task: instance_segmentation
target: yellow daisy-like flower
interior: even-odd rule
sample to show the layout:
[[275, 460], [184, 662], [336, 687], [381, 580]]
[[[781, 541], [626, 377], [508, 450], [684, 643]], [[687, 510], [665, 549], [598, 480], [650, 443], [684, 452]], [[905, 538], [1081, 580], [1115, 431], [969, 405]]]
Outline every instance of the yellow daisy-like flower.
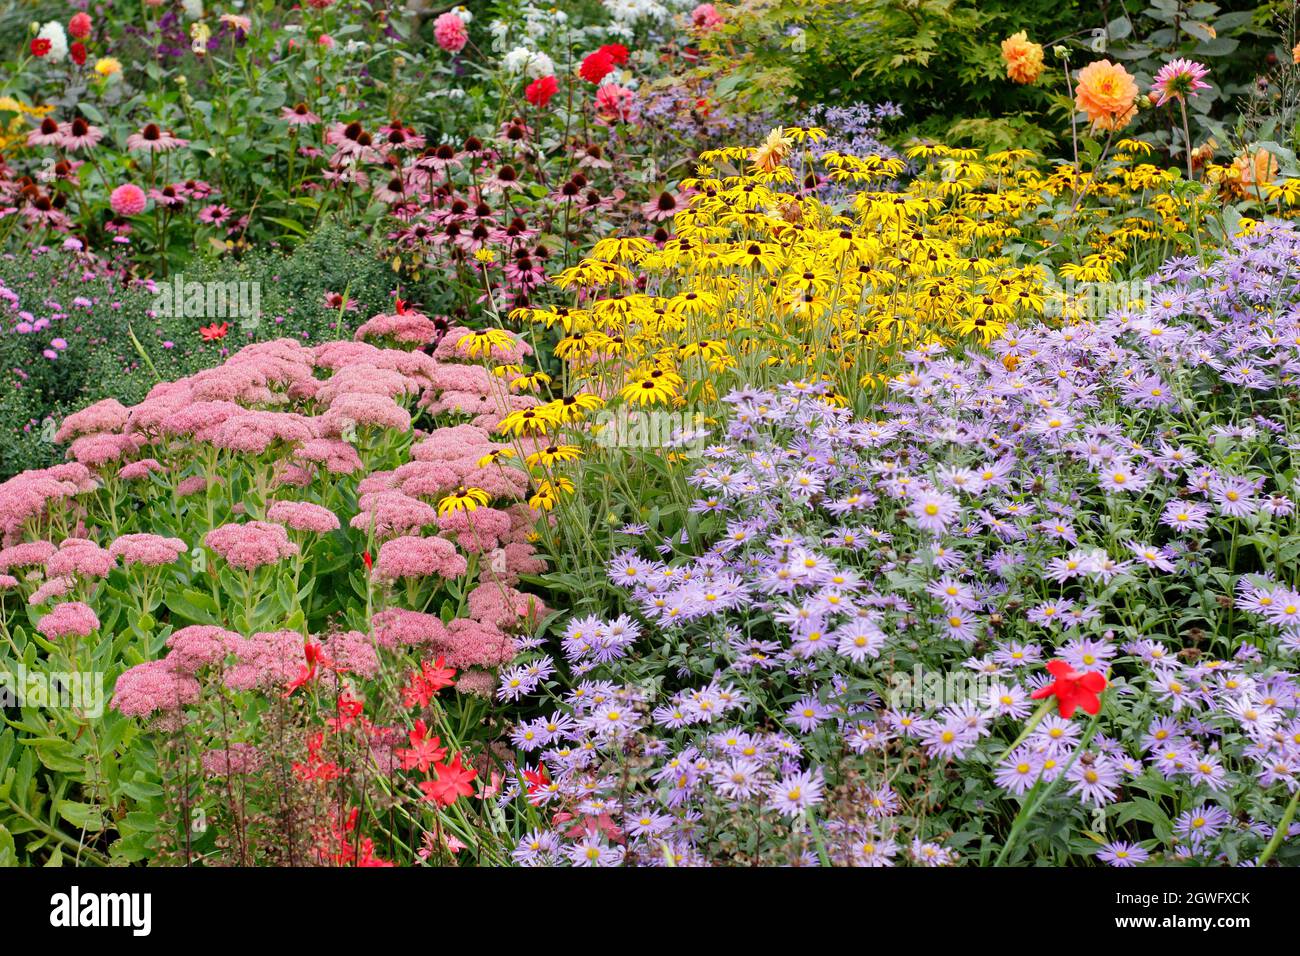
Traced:
[[562, 494], [572, 494], [574, 490], [574, 485], [569, 479], [561, 477], [554, 480], [545, 480], [539, 483], [536, 492], [529, 500], [529, 507], [535, 510], [546, 511], [552, 510]]
[[785, 130], [781, 128], [774, 128], [770, 132], [763, 144], [753, 150], [749, 157], [755, 172], [771, 172], [781, 165], [790, 152], [792, 141], [787, 135]]
[[626, 401], [640, 405], [660, 404], [667, 405], [675, 398], [677, 393], [673, 384], [665, 377], [656, 377], [652, 375], [633, 380], [620, 391], [620, 396]]
[[470, 358], [489, 355], [493, 350], [509, 351], [515, 347], [515, 341], [509, 333], [496, 327], [468, 332], [459, 339], [455, 345]]
[[438, 505], [438, 514], [443, 515], [460, 511], [474, 512], [479, 506], [486, 506], [490, 498], [485, 490], [478, 488], [466, 488], [462, 487], [455, 492], [441, 499]]
[[550, 445], [540, 449], [528, 456], [525, 460], [530, 467], [539, 464], [549, 467], [557, 462], [567, 462], [575, 460], [580, 457], [581, 451], [576, 445]]
[[551, 415], [544, 412], [544, 407], [517, 410], [505, 416], [497, 426], [497, 432], [519, 436], [525, 434], [545, 434], [558, 424], [558, 420]]
[[552, 380], [551, 376], [541, 371], [537, 371], [527, 375], [521, 375], [511, 380], [509, 384], [510, 389], [516, 391], [538, 391], [543, 387], [550, 384]]
[[516, 452], [512, 449], [507, 447], [495, 450], [483, 456], [477, 460], [476, 464], [478, 468], [484, 468], [504, 460], [512, 459], [516, 456]]

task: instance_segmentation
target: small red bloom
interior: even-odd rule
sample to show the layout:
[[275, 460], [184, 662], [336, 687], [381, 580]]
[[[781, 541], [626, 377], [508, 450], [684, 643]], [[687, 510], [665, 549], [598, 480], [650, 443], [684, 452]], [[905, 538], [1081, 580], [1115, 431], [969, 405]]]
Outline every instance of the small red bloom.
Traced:
[[212, 325], [205, 327], [200, 327], [199, 331], [204, 341], [215, 341], [223, 339], [228, 333], [229, 329], [229, 325], [226, 321], [218, 325], [215, 321]]
[[528, 85], [525, 90], [525, 96], [528, 102], [536, 107], [541, 108], [545, 107], [558, 90], [558, 82], [556, 77], [549, 75], [538, 78]]
[[90, 35], [92, 27], [92, 23], [91, 19], [85, 11], [74, 14], [69, 21], [67, 31], [70, 36], [78, 40], [84, 40]]
[[548, 771], [544, 764], [539, 763], [537, 770], [523, 770], [522, 775], [527, 785], [527, 792], [530, 797], [552, 782]]
[[362, 558], [365, 567], [368, 573], [372, 570], [373, 564], [373, 560], [369, 551], [363, 551]]
[[445, 760], [447, 753], [446, 748], [441, 745], [440, 738], [436, 736], [428, 737], [426, 723], [421, 719], [416, 721], [413, 728], [409, 733], [411, 748], [399, 748], [394, 751], [401, 763], [402, 768], [408, 770], [416, 768], [427, 773], [431, 764], [438, 764]]
[[425, 800], [443, 806], [451, 806], [459, 797], [472, 795], [473, 788], [470, 782], [476, 777], [476, 770], [465, 767], [462, 763], [462, 754], [457, 753], [450, 764], [436, 763], [433, 768], [437, 776], [437, 780], [421, 781], [418, 787], [423, 791]]
[[71, 58], [75, 64], [79, 66], [85, 64], [87, 57], [87, 50], [84, 44], [77, 40], [70, 45], [69, 52]]
[[336, 673], [344, 672], [345, 668], [337, 667], [325, 654], [322, 645], [309, 639], [304, 642], [304, 652], [305, 664], [300, 671], [299, 676], [289, 684], [285, 693], [285, 697], [291, 696], [297, 689], [315, 680], [318, 674], [318, 668], [323, 667], [331, 669]]
[[1096, 672], [1081, 672], [1073, 670], [1068, 663], [1062, 660], [1053, 660], [1047, 664], [1047, 669], [1056, 679], [1053, 683], [1043, 686], [1031, 694], [1031, 699], [1041, 699], [1051, 696], [1058, 697], [1060, 717], [1069, 719], [1078, 706], [1091, 715], [1096, 715], [1100, 709], [1100, 693], [1108, 686], [1104, 676]]
[[440, 656], [435, 662], [422, 662], [420, 671], [412, 671], [403, 690], [403, 702], [406, 707], [427, 707], [433, 698], [440, 690], [453, 685], [456, 669], [444, 666], [444, 658]]
[[39, 57], [44, 57], [51, 51], [51, 41], [46, 38], [37, 37], [31, 40], [30, 47], [32, 55]]
[[326, 718], [325, 723], [330, 730], [336, 733], [350, 727], [360, 719], [363, 726], [367, 723], [363, 715], [365, 701], [353, 695], [350, 691], [344, 690], [339, 696], [336, 707], [337, 711], [337, 717]]
[[309, 737], [307, 743], [308, 754], [306, 763], [294, 762], [292, 768], [295, 775], [299, 780], [328, 782], [338, 779], [342, 774], [341, 768], [336, 764], [321, 757], [321, 751], [324, 745], [324, 734], [319, 732]]
[[601, 47], [598, 52], [603, 52], [608, 54], [615, 65], [623, 65], [629, 60], [629, 51], [623, 44], [608, 44]]
[[580, 65], [579, 72], [582, 78], [593, 84], [598, 84], [613, 71], [615, 65], [613, 57], [603, 48], [587, 56]]

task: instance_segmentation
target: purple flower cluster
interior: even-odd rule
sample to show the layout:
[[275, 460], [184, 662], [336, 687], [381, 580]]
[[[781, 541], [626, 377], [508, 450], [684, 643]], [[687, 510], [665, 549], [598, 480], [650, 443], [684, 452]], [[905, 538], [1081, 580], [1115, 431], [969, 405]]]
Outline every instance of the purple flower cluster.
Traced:
[[[627, 548], [608, 567], [636, 614], [570, 619], [560, 647], [576, 683], [549, 715], [520, 723], [513, 742], [550, 775], [541, 787], [533, 770], [509, 793], [548, 807], [562, 823], [530, 835], [516, 850], [519, 862], [713, 863], [751, 861], [877, 864], [956, 862], [956, 851], [935, 838], [983, 830], [995, 846], [1026, 794], [1047, 791], [1054, 816], [1082, 829], [1111, 827], [1101, 860], [1131, 866], [1158, 854], [1206, 860], [1249, 858], [1268, 842], [1300, 772], [1300, 697], [1293, 656], [1300, 647], [1300, 592], [1295, 575], [1296, 518], [1289, 480], [1300, 445], [1290, 409], [1300, 358], [1300, 312], [1288, 271], [1300, 252], [1300, 237], [1289, 227], [1261, 226], [1207, 267], [1174, 259], [1154, 278], [1148, 303], [1094, 320], [1012, 329], [985, 354], [946, 355], [940, 347], [917, 348], [870, 417], [858, 420], [817, 382], [731, 392], [725, 435], [705, 452], [691, 476], [700, 531], [661, 537], [655, 557]], [[1021, 736], [1048, 658], [1108, 677], [1106, 707], [1093, 723], [1048, 715]], [[943, 814], [925, 812], [947, 764], [959, 768]], [[966, 677], [964, 693], [905, 679], [916, 673]], [[1131, 801], [1142, 793], [1167, 797], [1165, 824]], [[1122, 804], [1132, 809], [1099, 825], [1091, 815]], [[557, 665], [531, 648], [520, 668]], [[513, 699], [547, 690], [537, 680]]]

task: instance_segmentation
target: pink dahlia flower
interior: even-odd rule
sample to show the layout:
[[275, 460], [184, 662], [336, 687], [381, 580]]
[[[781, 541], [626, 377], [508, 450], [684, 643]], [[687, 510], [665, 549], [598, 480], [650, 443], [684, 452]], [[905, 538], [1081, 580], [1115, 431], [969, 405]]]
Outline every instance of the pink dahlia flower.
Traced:
[[468, 34], [464, 21], [454, 12], [447, 12], [438, 17], [434, 23], [434, 32], [435, 40], [442, 49], [453, 54], [461, 51], [468, 41]]
[[115, 188], [110, 196], [110, 206], [115, 213], [120, 216], [134, 216], [144, 212], [147, 204], [147, 196], [141, 188], [133, 184], [127, 183]]
[[1209, 88], [1210, 84], [1204, 82], [1204, 78], [1210, 73], [1206, 65], [1183, 58], [1179, 58], [1168, 63], [1159, 70], [1153, 82], [1152, 90], [1158, 94], [1156, 106], [1162, 106], [1172, 99], [1185, 100], [1189, 96], [1196, 96], [1200, 90]]

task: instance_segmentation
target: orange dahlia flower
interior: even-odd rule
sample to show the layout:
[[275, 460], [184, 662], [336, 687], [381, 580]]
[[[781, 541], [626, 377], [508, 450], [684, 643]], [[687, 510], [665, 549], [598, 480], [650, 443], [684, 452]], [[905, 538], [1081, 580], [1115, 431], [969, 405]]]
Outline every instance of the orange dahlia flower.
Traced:
[[1100, 60], [1085, 67], [1079, 72], [1076, 90], [1076, 107], [1087, 114], [1094, 130], [1099, 129], [1115, 131], [1125, 128], [1136, 113], [1135, 105], [1139, 90], [1134, 79], [1123, 66], [1106, 60]]
[[1001, 42], [1002, 55], [1006, 65], [1008, 78], [1017, 83], [1030, 84], [1037, 80], [1043, 69], [1043, 46], [1028, 40], [1026, 31], [1019, 31]]

